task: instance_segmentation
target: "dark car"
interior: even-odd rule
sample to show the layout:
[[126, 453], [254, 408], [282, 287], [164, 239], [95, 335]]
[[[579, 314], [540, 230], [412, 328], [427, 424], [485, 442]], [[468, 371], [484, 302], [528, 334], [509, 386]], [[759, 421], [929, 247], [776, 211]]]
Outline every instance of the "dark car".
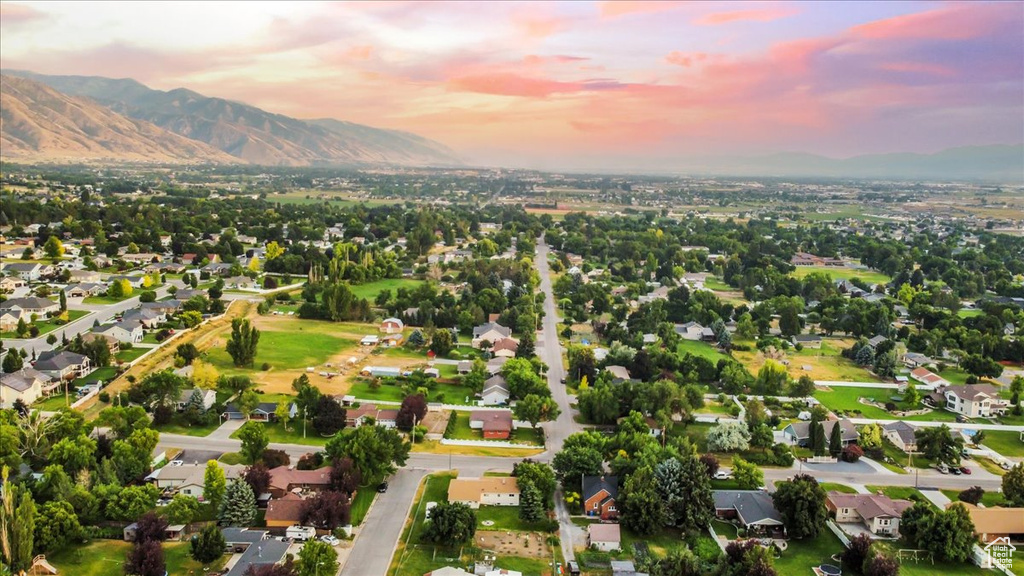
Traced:
[[960, 468], [954, 467], [950, 470], [953, 475], [961, 475], [962, 473]]
[[388, 487], [388, 482], [385, 481], [380, 483], [377, 488], [377, 492], [379, 493], [383, 493], [387, 491]]

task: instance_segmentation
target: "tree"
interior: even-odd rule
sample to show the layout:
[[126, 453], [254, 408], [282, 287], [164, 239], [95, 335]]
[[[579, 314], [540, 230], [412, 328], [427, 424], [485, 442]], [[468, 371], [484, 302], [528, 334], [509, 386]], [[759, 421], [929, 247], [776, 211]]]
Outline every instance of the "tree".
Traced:
[[900, 563], [893, 557], [880, 551], [873, 551], [864, 562], [861, 569], [862, 576], [898, 576], [900, 572]]
[[329, 396], [319, 396], [315, 405], [313, 413], [313, 428], [322, 436], [330, 436], [335, 434], [345, 426], [346, 418], [346, 411], [339, 403]]
[[62, 289], [59, 294], [59, 300], [60, 312], [63, 313], [67, 311], [67, 298], [65, 290]]
[[866, 450], [871, 450], [883, 448], [883, 436], [881, 426], [876, 423], [870, 423], [863, 426], [859, 433], [859, 445]]
[[964, 502], [976, 505], [981, 501], [984, 495], [984, 489], [979, 486], [974, 486], [961, 491], [958, 495], [958, 501]]
[[601, 474], [604, 459], [601, 452], [591, 447], [583, 446], [570, 446], [559, 451], [552, 460], [552, 464], [559, 480], [563, 486], [572, 487], [577, 490], [581, 489], [580, 485], [582, 476]]
[[421, 348], [425, 345], [426, 341], [423, 335], [421, 330], [415, 329], [410, 335], [406, 342], [407, 346], [414, 348]]
[[774, 442], [774, 437], [772, 429], [766, 424], [761, 424], [752, 431], [750, 435], [750, 446], [764, 450], [771, 447]]
[[796, 539], [814, 538], [823, 530], [828, 519], [828, 512], [825, 501], [827, 496], [815, 477], [805, 474], [798, 474], [789, 481], [776, 482], [776, 491], [772, 496], [773, 502], [784, 522], [788, 535]]
[[48, 460], [52, 463], [61, 465], [70, 476], [75, 476], [81, 471], [91, 468], [95, 463], [96, 441], [86, 436], [82, 435], [74, 438], [63, 438], [51, 447]]
[[179, 493], [174, 496], [168, 505], [164, 507], [163, 512], [169, 523], [186, 525], [191, 523], [194, 520], [199, 508], [199, 501], [194, 497]]
[[427, 411], [427, 403], [425, 397], [421, 394], [407, 395], [402, 402], [396, 418], [396, 423], [399, 429], [407, 431], [412, 430], [413, 426], [421, 422], [426, 415]]
[[704, 467], [706, 474], [709, 478], [714, 476], [719, 469], [720, 465], [717, 458], [714, 454], [706, 453], [700, 456], [699, 460]]
[[912, 507], [905, 511], [901, 523], [901, 532], [904, 522], [908, 523], [910, 536], [918, 547], [931, 551], [939, 561], [962, 562], [969, 558], [975, 540], [973, 524], [965, 507], [961, 504], [955, 503], [942, 512], [924, 505], [928, 509], [918, 508], [923, 503], [916, 503]]
[[776, 360], [766, 358], [765, 362], [759, 370], [754, 384], [756, 388], [761, 394], [774, 396], [782, 393], [786, 388], [789, 378], [786, 367]]
[[732, 463], [733, 476], [739, 489], [744, 490], [755, 490], [761, 488], [764, 484], [764, 480], [763, 471], [755, 464], [746, 461], [738, 456], [733, 456]]
[[291, 418], [291, 412], [290, 408], [291, 404], [288, 400], [282, 398], [278, 403], [275, 409], [274, 415], [282, 425], [285, 431], [289, 431], [288, 424]]
[[842, 428], [838, 422], [834, 422], [831, 430], [828, 447], [830, 455], [834, 458], [838, 457], [842, 451], [843, 446], [842, 435]]
[[276, 241], [272, 241], [266, 244], [265, 251], [265, 256], [268, 261], [275, 259], [284, 254], [284, 250]]
[[153, 509], [160, 494], [160, 490], [153, 485], [148, 484], [139, 486], [128, 486], [119, 491], [116, 496], [107, 503], [107, 514], [111, 519], [125, 521], [133, 521], [146, 512]]
[[82, 528], [73, 507], [68, 501], [54, 500], [42, 504], [38, 509], [35, 523], [33, 540], [35, 550], [44, 553], [59, 550], [69, 542], [80, 539], [82, 534]]
[[358, 470], [356, 470], [353, 461], [349, 458], [341, 458], [333, 460], [330, 473], [330, 486], [332, 490], [342, 492], [350, 495], [354, 493], [362, 481], [362, 477]]
[[211, 504], [212, 508], [219, 509], [220, 505], [223, 500], [226, 489], [226, 478], [225, 473], [216, 460], [209, 460], [205, 469], [204, 476], [204, 490], [203, 495], [205, 500]]
[[191, 539], [190, 548], [190, 553], [193, 559], [201, 563], [206, 564], [210, 563], [222, 556], [226, 545], [225, 539], [220, 529], [214, 524], [208, 524], [195, 536]]
[[133, 288], [128, 280], [124, 279], [111, 282], [106, 294], [112, 298], [124, 299], [132, 295]]
[[248, 319], [239, 319], [237, 318], [232, 320], [232, 331], [230, 339], [227, 345], [227, 351], [232, 358], [235, 366], [240, 367], [251, 367], [254, 361], [260, 336], [259, 330], [252, 326]]
[[513, 413], [517, 420], [530, 422], [532, 428], [536, 429], [539, 422], [555, 420], [560, 413], [560, 409], [554, 399], [549, 396], [542, 396], [535, 394], [529, 394], [518, 401], [513, 409]]
[[959, 465], [964, 442], [961, 436], [953, 437], [949, 427], [944, 424], [938, 427], [921, 427], [914, 431], [918, 450], [927, 458], [938, 463], [950, 465]]
[[381, 478], [394, 473], [398, 466], [403, 466], [407, 459], [411, 445], [402, 438], [398, 431], [380, 426], [369, 426], [365, 425], [357, 428], [348, 428], [343, 430], [328, 441], [325, 450], [331, 458], [336, 459], [347, 457], [351, 459], [355, 468], [363, 478]]
[[827, 446], [825, 436], [824, 425], [819, 421], [812, 420], [810, 428], [810, 436], [809, 440], [810, 444], [810, 448], [813, 452], [815, 456], [821, 456], [825, 454]]
[[167, 520], [158, 515], [154, 512], [150, 511], [142, 515], [136, 520], [135, 541], [137, 543], [145, 542], [150, 540], [161, 541], [166, 540], [166, 532], [168, 525]]
[[62, 242], [55, 236], [50, 236], [44, 244], [43, 249], [44, 253], [48, 258], [56, 260], [62, 257], [65, 253], [65, 249]]
[[537, 522], [544, 518], [545, 514], [545, 507], [544, 498], [539, 489], [530, 480], [519, 479], [518, 482], [520, 493], [519, 518], [525, 522]]
[[[16, 372], [22, 369], [24, 361], [16, 349], [11, 349], [4, 358], [2, 364], [2, 368], [3, 372], [8, 374]], [[22, 321], [22, 319], [19, 319], [19, 328]]]
[[622, 515], [620, 522], [623, 526], [640, 535], [649, 535], [658, 531], [665, 522], [666, 508], [659, 492], [659, 488], [652, 470], [647, 466], [641, 466], [628, 477], [620, 491], [617, 505]]
[[247, 467], [242, 476], [245, 482], [249, 484], [254, 494], [259, 495], [266, 493], [269, 489], [271, 478], [269, 470], [263, 463], [256, 463]]
[[241, 392], [235, 404], [241, 414], [248, 419], [251, 414], [259, 405], [259, 394], [254, 390], [248, 389]]
[[430, 345], [429, 349], [437, 355], [443, 357], [448, 355], [454, 349], [455, 343], [451, 330], [444, 328], [435, 331], [431, 339]]
[[29, 568], [33, 557], [36, 509], [31, 493], [24, 485], [8, 482], [8, 468], [2, 469], [2, 477], [4, 488], [2, 492], [2, 509], [0, 509], [0, 553], [2, 553], [3, 563], [16, 573]]
[[252, 525], [256, 517], [256, 499], [251, 487], [243, 479], [234, 479], [227, 486], [224, 497], [218, 511], [218, 520], [222, 525], [247, 527]]
[[243, 457], [248, 463], [253, 464], [261, 459], [269, 443], [269, 438], [263, 424], [253, 421], [248, 421], [238, 431], [237, 436], [241, 441], [241, 453]]
[[749, 446], [750, 433], [747, 427], [744, 423], [736, 421], [726, 421], [718, 424], [709, 430], [707, 434], [707, 440], [708, 450], [714, 452], [725, 452], [746, 450]]
[[691, 452], [680, 459], [670, 458], [659, 463], [654, 470], [658, 491], [665, 504], [665, 520], [667, 524], [682, 527], [704, 527], [710, 522], [711, 516], [710, 511], [714, 509], [710, 480], [705, 467]]
[[191, 378], [194, 385], [203, 389], [215, 389], [219, 380], [219, 374], [215, 366], [207, 362], [194, 358], [191, 364], [192, 368]]
[[163, 576], [167, 573], [162, 546], [158, 541], [151, 540], [135, 544], [129, 551], [124, 567], [125, 574], [132, 576]]
[[322, 529], [333, 530], [338, 527], [349, 524], [350, 518], [350, 500], [348, 494], [341, 492], [329, 490], [322, 490], [304, 501], [299, 519], [303, 525], [311, 525]]
[[867, 534], [860, 533], [850, 539], [849, 545], [841, 554], [841, 559], [844, 564], [850, 567], [860, 567], [864, 565], [865, 560], [869, 557], [870, 551], [873, 541]]
[[427, 541], [447, 546], [452, 546], [471, 541], [475, 533], [476, 521], [476, 514], [467, 504], [460, 502], [441, 502], [428, 513], [429, 523], [423, 533], [423, 538]]
[[298, 555], [297, 570], [297, 576], [323, 576], [337, 573], [339, 566], [337, 558], [337, 553], [333, 547], [325, 542], [314, 540], [309, 540], [303, 546]]
[[809, 376], [805, 374], [795, 381], [791, 387], [790, 395], [794, 397], [809, 397], [815, 392], [815, 384], [813, 379]]
[[1019, 507], [1024, 507], [1024, 463], [1016, 463], [1002, 478], [1002, 491], [1005, 499], [1010, 506]]
[[553, 496], [556, 486], [556, 482], [555, 473], [551, 466], [544, 463], [536, 462], [530, 459], [526, 459], [513, 465], [512, 475], [517, 478], [520, 483], [527, 482], [531, 484], [540, 491], [545, 507], [549, 508], [553, 506]]

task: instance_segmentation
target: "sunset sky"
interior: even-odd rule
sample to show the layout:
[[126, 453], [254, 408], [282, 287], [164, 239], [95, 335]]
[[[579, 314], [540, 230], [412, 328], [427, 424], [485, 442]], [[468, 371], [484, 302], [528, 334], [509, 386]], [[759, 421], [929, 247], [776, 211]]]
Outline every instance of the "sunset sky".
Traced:
[[444, 142], [473, 162], [544, 167], [591, 167], [640, 159], [719, 154], [741, 155], [796, 151], [836, 156], [899, 151], [932, 152], [955, 146], [1024, 141], [1024, 3], [786, 2], [634, 2], [508, 3], [95, 3], [1, 3], [0, 65], [43, 73], [130, 77], [159, 90], [182, 87], [301, 118], [329, 117], [410, 131]]

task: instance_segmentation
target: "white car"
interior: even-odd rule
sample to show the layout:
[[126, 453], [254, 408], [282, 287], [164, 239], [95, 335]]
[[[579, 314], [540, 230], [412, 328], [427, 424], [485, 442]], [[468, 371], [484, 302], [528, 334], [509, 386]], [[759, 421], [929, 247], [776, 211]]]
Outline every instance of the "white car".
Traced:
[[717, 480], [726, 480], [732, 478], [732, 474], [731, 470], [719, 470], [714, 474], [713, 478]]
[[323, 542], [330, 544], [328, 545], [336, 546], [340, 543], [339, 539], [332, 535], [325, 535], [318, 538]]

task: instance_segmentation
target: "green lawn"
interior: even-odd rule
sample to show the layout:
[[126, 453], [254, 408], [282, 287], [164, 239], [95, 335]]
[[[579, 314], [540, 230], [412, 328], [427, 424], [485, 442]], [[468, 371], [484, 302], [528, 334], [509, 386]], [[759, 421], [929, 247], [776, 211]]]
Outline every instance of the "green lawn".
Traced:
[[730, 286], [716, 276], [708, 276], [703, 283], [705, 287], [713, 291], [723, 291], [725, 292], [737, 290], [737, 288]]
[[841, 267], [821, 266], [798, 266], [790, 275], [797, 278], [803, 278], [812, 273], [825, 273], [831, 276], [832, 280], [845, 279], [860, 279], [870, 284], [887, 283], [892, 279], [883, 273], [867, 269], [854, 269]]
[[[986, 507], [1002, 506], [1006, 506], [1007, 504], [1004, 497], [1000, 492], [986, 491], [983, 495], [980, 503]], [[948, 497], [951, 501], [955, 502], [959, 501], [959, 496], [960, 490], [941, 490], [942, 493]]]
[[68, 400], [62, 389], [61, 391], [45, 399], [41, 399], [33, 404], [33, 408], [44, 411], [56, 411], [62, 408], [67, 407], [77, 399], [73, 394]]
[[[60, 328], [68, 323], [75, 321], [91, 313], [92, 312], [81, 310], [67, 310], [68, 321], [60, 324], [55, 323], [55, 319], [40, 319], [34, 324], [39, 330], [39, 335], [44, 335]], [[0, 338], [5, 339], [17, 339], [19, 335], [14, 331], [0, 333]], [[31, 338], [30, 334], [25, 336]]]
[[955, 367], [951, 367], [937, 373], [952, 384], [966, 384], [969, 374], [965, 371], [956, 369]]
[[[303, 424], [301, 419], [297, 419], [289, 422], [289, 430], [285, 430], [284, 426], [279, 423], [272, 423], [264, 424], [264, 428], [271, 443], [279, 443], [304, 444], [314, 446], [324, 446], [330, 438], [326, 438], [319, 436], [312, 426], [311, 422], [306, 423], [305, 437], [303, 437]], [[230, 436], [237, 439], [237, 431]], [[261, 401], [269, 401], [262, 398]]]
[[834, 491], [849, 494], [853, 494], [857, 492], [853, 487], [847, 486], [843, 484], [828, 482], [820, 482], [819, 484], [823, 490], [827, 492]]
[[218, 459], [220, 463], [228, 465], [236, 465], [244, 463], [243, 458], [241, 454], [237, 452], [229, 452], [224, 454]]
[[416, 288], [424, 282], [419, 280], [404, 278], [398, 278], [396, 279], [385, 279], [358, 285], [351, 285], [350, 288], [357, 298], [365, 298], [372, 302], [380, 292], [386, 289], [391, 291], [393, 295], [400, 288], [404, 288], [411, 290]]
[[[331, 334], [329, 328], [332, 323], [306, 320], [295, 320], [293, 325], [290, 321], [287, 330], [278, 330], [262, 329], [254, 365], [256, 370], [264, 363], [269, 363], [274, 370], [303, 369], [307, 367], [321, 365], [333, 356], [356, 347], [358, 343], [353, 340]], [[206, 354], [207, 360], [216, 366], [221, 373], [234, 374], [244, 373], [251, 370], [235, 368], [223, 342], [209, 349]]]
[[671, 434], [676, 435], [683, 434], [687, 436], [700, 452], [707, 452], [707, 445], [706, 436], [709, 430], [717, 424], [710, 423], [692, 423], [685, 426], [676, 422], [671, 429]]
[[[47, 555], [47, 560], [63, 574], [79, 576], [122, 576], [124, 572], [123, 563], [132, 544], [118, 540], [95, 540], [88, 544], [69, 546], [55, 553]], [[192, 560], [189, 554], [189, 544], [185, 542], [167, 542], [163, 546], [168, 574], [181, 575], [202, 574], [212, 570], [219, 570], [227, 560], [229, 556], [224, 556], [210, 564], [205, 566]]]
[[978, 316], [985, 314], [983, 310], [975, 309], [962, 309], [958, 311], [958, 316], [961, 318], [966, 318]]
[[133, 361], [151, 350], [150, 348], [131, 348], [133, 349], [120, 351], [116, 356], [117, 359], [123, 362], [128, 363]]
[[844, 547], [837, 537], [830, 530], [824, 529], [816, 538], [799, 540], [792, 539], [788, 540], [788, 547], [775, 562], [776, 571], [781, 575], [798, 575], [811, 574], [812, 568], [824, 563], [835, 563], [830, 559], [832, 555], [842, 552]]
[[892, 499], [917, 500], [926, 501], [924, 497], [918, 489], [911, 487], [883, 486], [872, 485], [867, 485], [864, 487], [872, 493], [876, 493], [880, 492]]
[[[477, 521], [477, 530], [522, 531], [520, 532], [538, 531], [537, 523], [531, 523], [525, 522], [519, 519], [519, 506], [482, 506], [476, 511]], [[486, 520], [495, 523], [489, 526], [483, 524]]]
[[[400, 384], [383, 384], [375, 388], [369, 380], [359, 379], [353, 382], [347, 393], [359, 399], [398, 402], [402, 401], [406, 395]], [[457, 384], [453, 384], [437, 382], [428, 393], [428, 401], [441, 401], [451, 404], [473, 404], [473, 393], [467, 388]]]
[[133, 297], [134, 292], [133, 290], [133, 295], [118, 298], [102, 295], [85, 297], [83, 300], [83, 304], [96, 305], [109, 305], [118, 303]]
[[219, 427], [220, 422], [215, 420], [213, 423], [206, 425], [190, 425], [183, 420], [182, 415], [175, 413], [170, 423], [158, 426], [154, 426], [155, 429], [162, 433], [186, 435], [190, 436], [201, 437], [207, 436]]
[[836, 386], [827, 391], [819, 390], [814, 391], [814, 397], [827, 407], [834, 411], [843, 411], [859, 413], [868, 418], [892, 419], [893, 415], [882, 409], [858, 402], [862, 398], [872, 398], [876, 401], [884, 404], [896, 390], [853, 387], [840, 387]]
[[719, 520], [712, 520], [711, 524], [718, 535], [723, 536], [730, 540], [735, 540], [738, 536], [737, 527], [730, 523]]
[[[448, 489], [454, 474], [442, 472], [425, 476], [422, 494], [412, 508], [410, 521], [404, 529], [397, 549], [388, 573], [393, 575], [424, 574], [448, 564], [434, 557], [435, 546], [421, 547], [427, 502], [446, 502]], [[437, 547], [438, 555], [460, 557], [460, 550], [449, 550], [443, 547]], [[404, 546], [408, 542], [408, 549]]]
[[677, 353], [682, 354], [685, 352], [697, 356], [702, 357], [716, 364], [721, 359], [727, 359], [730, 357], [721, 352], [709, 343], [689, 340], [682, 340], [677, 348]]
[[350, 511], [351, 515], [351, 522], [353, 526], [360, 525], [365, 517], [376, 496], [376, 486], [380, 482], [368, 482], [366, 486], [358, 489], [351, 503]]
[[[444, 436], [447, 438], [461, 440], [483, 440], [482, 431], [470, 428], [470, 413], [465, 411], [460, 411], [456, 413], [456, 423], [453, 432]], [[514, 430], [509, 440], [512, 442], [543, 446], [542, 432], [525, 427]]]
[[141, 343], [152, 344], [157, 344], [161, 343], [157, 340], [156, 334], [157, 336], [157, 331], [150, 331], [145, 333]]
[[[934, 576], [938, 574], [947, 574], [959, 576], [980, 576], [997, 574], [996, 572], [983, 570], [979, 567], [969, 563], [939, 563], [933, 564], [926, 560], [916, 563], [912, 560], [907, 560], [901, 563], [899, 576]], [[891, 556], [896, 557], [899, 549], [910, 548], [904, 541], [900, 540], [895, 542], [889, 541], [876, 541], [875, 546], [879, 546], [881, 550], [888, 552]]]
[[986, 430], [982, 444], [1004, 456], [1009, 457], [1019, 457], [1024, 456], [1024, 443], [1020, 439], [1020, 433], [1015, 431], [997, 430]]
[[713, 414], [730, 415], [731, 413], [730, 407], [735, 407], [735, 403], [730, 400], [727, 404], [723, 404], [716, 401], [706, 401], [703, 407], [694, 412], [698, 414]]
[[93, 381], [101, 381], [108, 384], [117, 374], [117, 369], [112, 366], [107, 366], [98, 368], [90, 373], [85, 377], [74, 380], [73, 383], [76, 386], [80, 386]]

